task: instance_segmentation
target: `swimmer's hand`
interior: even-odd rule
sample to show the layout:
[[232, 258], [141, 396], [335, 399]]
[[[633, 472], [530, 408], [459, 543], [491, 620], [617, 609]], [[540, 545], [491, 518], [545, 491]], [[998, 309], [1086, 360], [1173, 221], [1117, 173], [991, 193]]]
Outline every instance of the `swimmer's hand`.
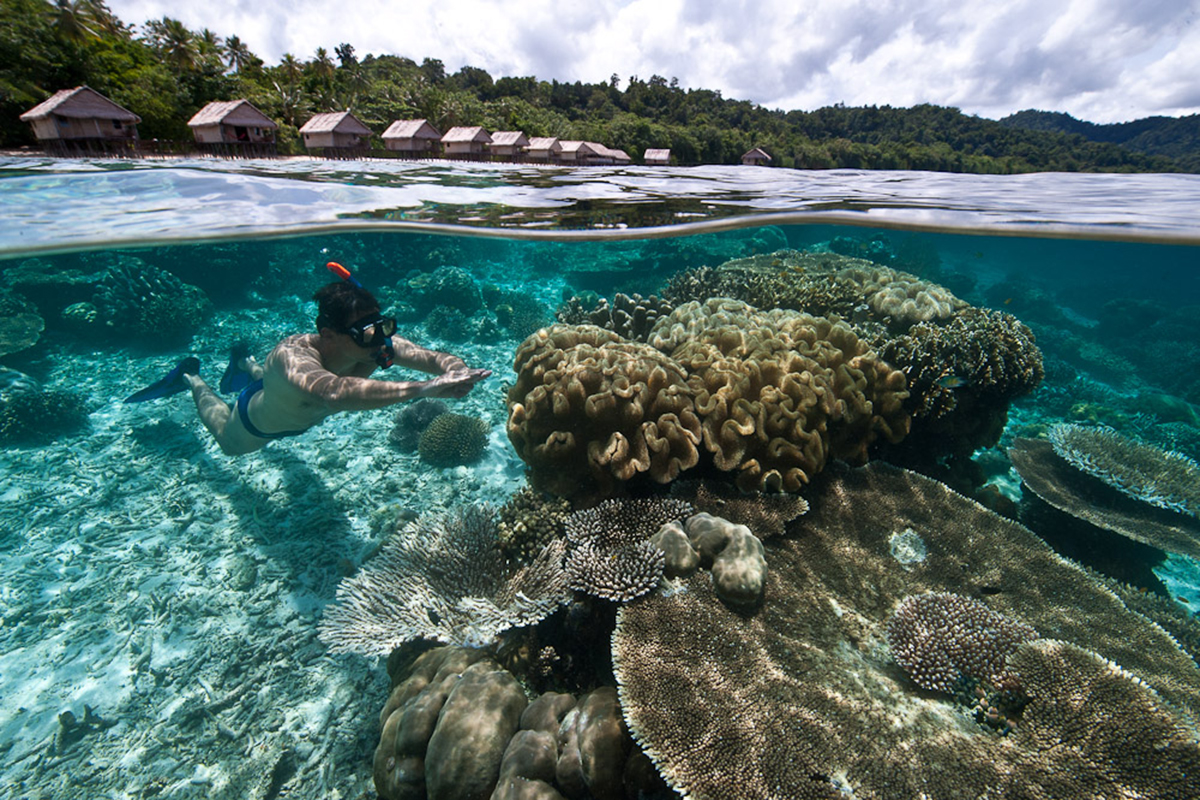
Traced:
[[486, 369], [463, 369], [450, 371], [423, 383], [419, 393], [420, 397], [445, 398], [460, 398], [466, 396], [477, 383], [491, 376], [492, 372]]

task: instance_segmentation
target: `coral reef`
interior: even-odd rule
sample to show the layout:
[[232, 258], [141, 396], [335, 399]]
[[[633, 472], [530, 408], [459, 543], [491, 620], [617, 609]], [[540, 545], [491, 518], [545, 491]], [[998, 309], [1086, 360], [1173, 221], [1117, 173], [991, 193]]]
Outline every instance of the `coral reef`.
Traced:
[[767, 568], [763, 545], [748, 527], [702, 512], [688, 518], [684, 526], [689, 541], [698, 554], [700, 566], [711, 569], [714, 591], [721, 600], [735, 607], [752, 607], [761, 602], [766, 583]]
[[479, 288], [471, 274], [462, 268], [455, 266], [440, 266], [432, 272], [412, 274], [407, 281], [408, 292], [406, 295], [419, 311], [430, 314], [438, 305], [456, 310], [468, 317], [483, 308], [483, 299]]
[[761, 493], [742, 493], [727, 485], [708, 481], [678, 481], [672, 484], [672, 495], [688, 501], [696, 509], [747, 527], [761, 540], [784, 535], [788, 524], [807, 513], [809, 506], [805, 499], [795, 494]]
[[0, 391], [0, 443], [45, 443], [59, 436], [78, 431], [87, 425], [88, 411], [84, 398], [77, 393], [58, 390], [46, 390], [36, 386], [13, 384]]
[[893, 657], [915, 683], [923, 688], [953, 694], [963, 678], [977, 679], [998, 686], [1002, 684], [1006, 659], [1022, 642], [1037, 638], [1037, 632], [1031, 627], [993, 611], [980, 601], [946, 592], [910, 596], [901, 601], [887, 625], [887, 641]]
[[1200, 465], [1180, 453], [1164, 451], [1156, 447], [1121, 435], [1110, 428], [1065, 424], [1059, 424], [1050, 428], [1047, 435], [1056, 453], [1076, 468], [1100, 480], [1132, 498], [1155, 506], [1200, 518]]
[[[1200, 786], [1200, 751], [1183, 715], [1200, 711], [1200, 670], [1162, 629], [1136, 614], [1079, 568], [1058, 557], [1029, 531], [917, 474], [875, 463], [860, 469], [828, 468], [813, 482], [803, 536], [776, 538], [765, 545], [770, 563], [765, 603], [749, 617], [720, 603], [703, 572], [682, 579], [678, 592], [650, 594], [620, 608], [612, 646], [621, 702], [630, 731], [674, 789], [687, 796], [761, 798], [1054, 796], [1062, 798], [1191, 796]], [[1149, 722], [1130, 717], [1148, 705], [1128, 704], [1137, 683], [1125, 678], [1104, 684], [1100, 674], [1071, 663], [1034, 673], [1024, 660], [1026, 651], [1044, 652], [1043, 640], [1022, 645], [1007, 662], [1032, 698], [1024, 713], [1037, 722], [1035, 731], [1023, 720], [999, 743], [991, 726], [970, 724], [950, 698], [918, 691], [896, 671], [882, 646], [887, 620], [902, 597], [948, 590], [973, 599], [986, 596], [988, 608], [1058, 640], [1080, 643], [1117, 665], [1161, 697]], [[902, 566], [892, 557], [888, 543], [895, 531], [912, 529], [932, 544], [924, 561]], [[1169, 743], [1162, 769], [1105, 768], [1109, 758], [1122, 765], [1148, 757], [1154, 743]], [[1140, 742], [1128, 761], [1110, 749], [1125, 725]], [[1085, 693], [1104, 685], [1120, 690]]]
[[611, 332], [592, 326], [570, 327], [558, 325], [540, 330], [520, 345], [513, 364], [518, 377], [509, 390], [507, 433], [518, 455], [530, 466], [532, 486], [562, 496], [578, 495], [592, 488], [606, 493], [619, 481], [626, 481], [644, 473], [657, 482], [667, 483], [698, 462], [701, 433], [692, 395], [682, 368], [648, 345], [627, 342]]
[[564, 550], [562, 540], [551, 541], [530, 565], [517, 568], [508, 564], [495, 539], [494, 511], [486, 506], [466, 506], [447, 516], [425, 515], [388, 540], [376, 556], [354, 576], [339, 583], [336, 603], [327, 609], [320, 623], [320, 635], [333, 652], [356, 652], [368, 655], [385, 655], [405, 642], [422, 639], [482, 647], [510, 628], [536, 623], [551, 614], [568, 596], [561, 564]]
[[405, 404], [394, 416], [394, 425], [388, 436], [389, 442], [402, 452], [409, 453], [417, 452], [421, 435], [433, 420], [448, 412], [448, 407], [441, 401], [429, 398], [424, 398]]
[[443, 413], [432, 420], [420, 434], [417, 450], [422, 461], [436, 467], [449, 467], [473, 463], [481, 458], [487, 447], [489, 427], [484, 420], [470, 416], [451, 413]]
[[445, 341], [458, 343], [465, 342], [471, 339], [475, 332], [469, 317], [457, 308], [445, 305], [440, 305], [433, 308], [427, 315], [424, 322], [426, 330], [430, 336], [439, 338]]
[[421, 655], [406, 669], [393, 672], [393, 689], [380, 715], [382, 731], [374, 758], [375, 785], [381, 800], [471, 800], [561, 799], [623, 800], [627, 797], [670, 797], [670, 793], [627, 732], [615, 688], [602, 686], [578, 698], [550, 691], [529, 701], [514, 677], [482, 651], [443, 646]]
[[796, 491], [832, 457], [865, 462], [868, 447], [878, 434], [897, 442], [908, 432], [908, 416], [900, 407], [906, 395], [903, 376], [881, 361], [845, 324], [784, 310], [760, 312], [738, 301], [716, 298], [702, 303], [685, 303], [657, 324], [650, 337], [651, 344], [667, 352], [687, 370], [703, 425], [704, 442], [719, 469], [738, 472], [737, 483], [744, 491], [769, 490]]
[[110, 266], [98, 283], [91, 301], [97, 310], [101, 329], [110, 335], [121, 337], [136, 337], [139, 343], [160, 347], [174, 345], [191, 336], [211, 310], [211, 304], [203, 291], [197, 287], [183, 282], [172, 273], [130, 256]]
[[488, 295], [484, 297], [489, 308], [493, 311], [498, 324], [514, 336], [522, 340], [554, 321], [547, 307], [530, 295], [518, 292], [496, 290], [494, 297]]
[[574, 295], [560, 307], [556, 315], [560, 322], [571, 325], [590, 324], [610, 330], [631, 341], [646, 342], [652, 329], [659, 319], [668, 315], [673, 309], [673, 305], [653, 295], [647, 298], [637, 293], [632, 296], [617, 292], [610, 307], [607, 298], [599, 298], [596, 304], [585, 307], [584, 301]]
[[527, 564], [553, 539], [563, 536], [565, 520], [571, 512], [570, 503], [564, 499], [554, 497], [523, 487], [500, 508], [498, 514], [497, 535], [499, 546], [507, 555]]
[[34, 305], [19, 295], [5, 289], [0, 289], [0, 357], [25, 350], [37, 343], [46, 324]]
[[1052, 444], [1047, 441], [1017, 438], [1009, 452], [1010, 459], [1025, 485], [1040, 499], [1056, 509], [1101, 528], [1162, 550], [1200, 558], [1200, 523], [1192, 516], [1162, 509], [1132, 498], [1102, 481], [1076, 468], [1056, 453]]
[[681, 499], [656, 499], [609, 499], [592, 508], [572, 513], [563, 521], [566, 537], [571, 546], [565, 564], [571, 588], [602, 599], [625, 602], [656, 589], [664, 567], [664, 553], [649, 541], [663, 524], [681, 519], [691, 513], [692, 507]]

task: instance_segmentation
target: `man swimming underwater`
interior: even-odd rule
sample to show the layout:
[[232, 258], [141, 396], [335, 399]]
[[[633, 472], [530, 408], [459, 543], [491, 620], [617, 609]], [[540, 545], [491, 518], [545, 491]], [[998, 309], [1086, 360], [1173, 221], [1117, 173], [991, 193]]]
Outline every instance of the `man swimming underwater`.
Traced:
[[[335, 412], [377, 409], [416, 398], [457, 398], [465, 396], [480, 381], [492, 375], [488, 369], [469, 369], [458, 356], [427, 349], [396, 335], [396, 319], [382, 316], [378, 301], [340, 266], [332, 263], [328, 267], [345, 279], [322, 287], [313, 297], [318, 302], [317, 333], [291, 336], [276, 346], [260, 366], [245, 348], [236, 349], [219, 387], [224, 392], [240, 391], [234, 405], [228, 405], [199, 376], [199, 361], [194, 357], [185, 358], [165, 378], [127, 398], [125, 402], [142, 402], [190, 389], [200, 418], [225, 454], [239, 455], [259, 450], [274, 439], [299, 435]], [[410, 382], [369, 379], [376, 368], [394, 364], [438, 375], [430, 380]]]

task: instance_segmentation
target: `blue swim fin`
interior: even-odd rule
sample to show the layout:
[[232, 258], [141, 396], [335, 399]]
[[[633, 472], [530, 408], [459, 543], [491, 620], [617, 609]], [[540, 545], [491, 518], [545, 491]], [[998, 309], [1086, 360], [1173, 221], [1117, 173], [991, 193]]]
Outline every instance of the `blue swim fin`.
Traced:
[[142, 389], [125, 399], [124, 403], [138, 403], [172, 395], [186, 390], [190, 387], [183, 377], [184, 374], [199, 374], [200, 363], [198, 358], [189, 356], [181, 361], [162, 379]]
[[219, 390], [224, 394], [239, 393], [253, 380], [253, 376], [248, 372], [242, 369], [241, 362], [252, 354], [249, 347], [245, 342], [234, 343], [231, 348], [229, 362], [219, 384]]

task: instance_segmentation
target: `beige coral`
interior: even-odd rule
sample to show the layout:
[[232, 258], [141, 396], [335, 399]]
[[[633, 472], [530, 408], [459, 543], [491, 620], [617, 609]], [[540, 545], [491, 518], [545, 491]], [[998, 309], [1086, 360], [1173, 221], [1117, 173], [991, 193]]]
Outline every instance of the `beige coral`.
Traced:
[[861, 286], [867, 302], [873, 311], [903, 324], [947, 319], [968, 305], [943, 287], [920, 279], [910, 274], [879, 266], [855, 266], [841, 270], [837, 275], [838, 279], [851, 281]]
[[699, 461], [700, 421], [694, 410], [693, 392], [681, 367], [652, 347], [623, 340], [614, 333], [592, 326], [559, 326], [540, 330], [519, 346], [514, 365], [519, 377], [508, 393], [509, 415], [507, 433], [518, 454], [531, 467], [533, 485], [560, 495], [574, 495], [587, 485], [605, 488], [643, 473], [664, 484]]

